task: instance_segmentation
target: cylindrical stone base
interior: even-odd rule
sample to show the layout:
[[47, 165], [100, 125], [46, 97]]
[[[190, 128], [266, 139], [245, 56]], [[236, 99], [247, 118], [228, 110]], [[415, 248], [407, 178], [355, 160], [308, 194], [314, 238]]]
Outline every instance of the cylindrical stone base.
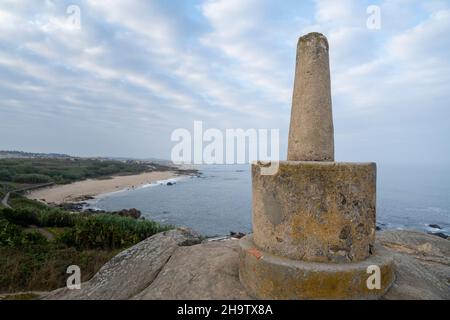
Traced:
[[[395, 278], [393, 259], [386, 250], [379, 246], [375, 246], [373, 255], [361, 262], [344, 264], [304, 262], [281, 257], [262, 251], [254, 243], [250, 234], [240, 240], [240, 254], [239, 277], [247, 292], [252, 296], [259, 299], [377, 299], [383, 296], [391, 286]], [[376, 276], [373, 270], [374, 266], [379, 268], [379, 285], [370, 278]]]
[[376, 217], [376, 165], [372, 163], [349, 163], [284, 161], [279, 163], [278, 173], [271, 175], [261, 175], [261, 168], [264, 164], [252, 164], [253, 194], [253, 227], [255, 244], [263, 250], [290, 259], [314, 262], [346, 263], [361, 261], [370, 256], [375, 239]]

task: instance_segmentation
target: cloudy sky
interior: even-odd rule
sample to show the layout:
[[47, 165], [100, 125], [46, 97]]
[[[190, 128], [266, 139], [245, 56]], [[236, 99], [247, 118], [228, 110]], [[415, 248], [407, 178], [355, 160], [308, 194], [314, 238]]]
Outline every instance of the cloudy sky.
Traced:
[[[205, 128], [274, 128], [280, 130], [281, 158], [285, 156], [294, 72], [296, 43], [299, 36], [312, 31], [322, 32], [328, 37], [330, 45], [333, 106], [335, 130], [336, 161], [374, 161], [386, 163], [450, 163], [450, 1], [387, 0], [383, 1], [322, 0], [312, 1], [288, 0], [181, 0], [177, 1], [111, 0], [70, 1], [2, 0], [0, 4], [0, 149], [40, 152], [56, 152], [87, 156], [170, 157], [172, 131], [178, 127], [192, 130], [193, 120], [203, 120]], [[376, 4], [381, 10], [381, 29], [367, 28], [367, 8]], [[80, 10], [80, 28], [75, 24], [77, 15], [69, 5], [76, 5]]]

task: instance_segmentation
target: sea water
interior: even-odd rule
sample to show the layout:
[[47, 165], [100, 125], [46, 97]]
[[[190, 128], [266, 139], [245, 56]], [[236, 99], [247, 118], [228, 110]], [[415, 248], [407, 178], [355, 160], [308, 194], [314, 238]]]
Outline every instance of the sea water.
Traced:
[[[126, 208], [138, 208], [146, 218], [173, 225], [190, 227], [205, 235], [227, 235], [230, 231], [248, 233], [252, 230], [251, 203], [251, 178], [249, 165], [211, 165], [198, 167], [201, 173], [200, 177], [180, 177], [166, 181], [161, 181], [131, 190], [126, 190], [100, 196], [89, 203], [88, 207], [103, 210], [114, 211]], [[383, 229], [409, 229], [450, 234], [450, 168], [446, 166], [426, 165], [378, 165], [377, 172], [377, 225]], [[439, 226], [443, 229], [431, 228], [430, 224]], [[173, 185], [166, 185], [170, 181]]]

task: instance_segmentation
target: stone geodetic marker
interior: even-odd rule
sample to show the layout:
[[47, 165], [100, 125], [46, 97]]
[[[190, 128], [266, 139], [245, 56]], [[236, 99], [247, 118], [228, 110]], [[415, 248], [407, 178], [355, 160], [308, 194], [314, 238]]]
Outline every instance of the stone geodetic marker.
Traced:
[[[263, 299], [360, 299], [379, 298], [388, 290], [394, 280], [393, 260], [383, 248], [375, 244], [376, 216], [376, 163], [334, 163], [334, 139], [332, 113], [328, 41], [321, 33], [310, 33], [300, 38], [298, 43], [287, 160], [280, 162], [278, 171], [272, 175], [261, 174], [261, 169], [267, 164], [257, 163], [252, 165], [253, 197], [253, 234], [241, 239], [241, 245], [239, 273], [241, 281], [250, 295]], [[375, 267], [379, 270], [379, 288], [369, 288], [367, 281]]]

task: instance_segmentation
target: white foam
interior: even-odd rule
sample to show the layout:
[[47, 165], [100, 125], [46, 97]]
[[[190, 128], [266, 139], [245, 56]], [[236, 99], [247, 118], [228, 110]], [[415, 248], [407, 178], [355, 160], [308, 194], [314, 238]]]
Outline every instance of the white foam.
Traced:
[[146, 184], [143, 185], [133, 189], [135, 190], [142, 189], [150, 187], [153, 187], [161, 185], [167, 185], [167, 183], [172, 182], [170, 183], [175, 183], [188, 177], [189, 176], [181, 176], [179, 177], [162, 180], [158, 180], [154, 182]]

